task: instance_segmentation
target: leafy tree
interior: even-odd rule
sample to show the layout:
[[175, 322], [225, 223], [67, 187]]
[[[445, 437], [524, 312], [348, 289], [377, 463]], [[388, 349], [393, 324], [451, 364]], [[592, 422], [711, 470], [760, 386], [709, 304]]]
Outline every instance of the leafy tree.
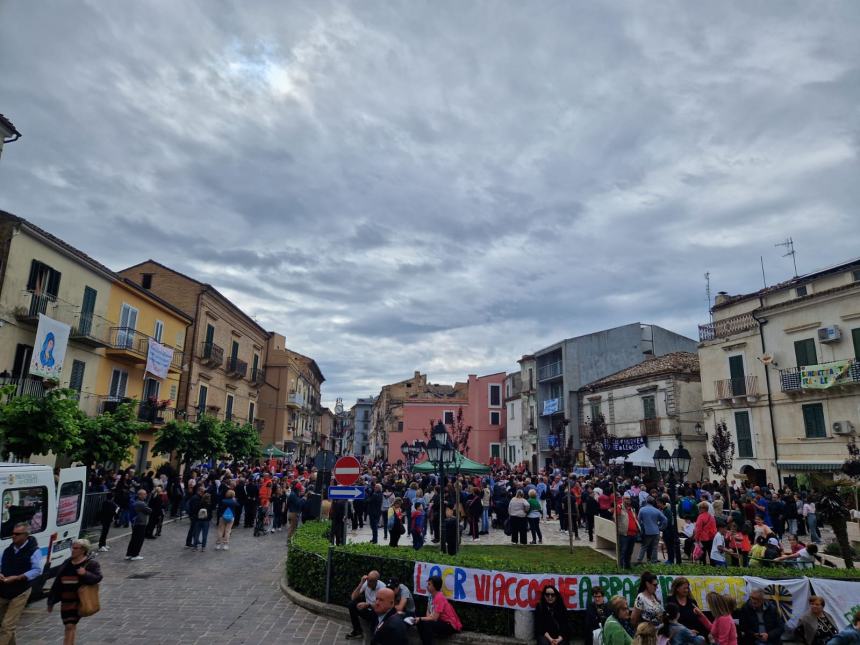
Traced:
[[449, 424], [452, 442], [459, 453], [469, 456], [469, 439], [472, 429], [472, 425], [465, 425], [463, 419], [463, 411], [461, 406], [453, 422]]
[[222, 425], [225, 437], [224, 450], [235, 459], [247, 461], [253, 460], [259, 457], [262, 447], [259, 434], [252, 424], [248, 423], [240, 425], [230, 421], [225, 421]]
[[190, 476], [190, 465], [197, 461], [201, 461], [211, 457], [216, 457], [222, 454], [225, 448], [225, 433], [221, 422], [212, 415], [201, 415], [193, 424], [183, 420], [173, 420], [162, 426], [157, 434], [153, 449], [156, 454], [174, 454], [179, 462], [186, 465], [185, 475]]
[[817, 475], [813, 477], [812, 484], [813, 489], [820, 492], [820, 496], [816, 505], [816, 509], [821, 522], [829, 524], [833, 531], [843, 559], [847, 568], [854, 568], [853, 553], [847, 533], [847, 523], [850, 518], [850, 513], [840, 496], [835, 482]]
[[81, 441], [77, 449], [70, 453], [73, 459], [87, 465], [103, 464], [108, 462], [120, 464], [128, 460], [131, 448], [137, 445], [138, 435], [149, 427], [149, 424], [137, 420], [137, 410], [136, 403], [132, 401], [120, 404], [114, 411], [101, 414], [95, 417], [85, 419], [80, 426]]
[[157, 430], [153, 447], [153, 452], [156, 454], [174, 455], [181, 462], [191, 434], [191, 424], [183, 419], [175, 419], [166, 423]]
[[589, 420], [589, 434], [583, 438], [583, 447], [587, 457], [592, 466], [599, 471], [603, 471], [608, 467], [609, 457], [608, 445], [609, 435], [605, 418], [602, 414], [598, 414], [596, 418]]
[[21, 459], [29, 459], [32, 454], [43, 454], [50, 451], [56, 454], [72, 454], [81, 443], [80, 428], [85, 416], [78, 406], [77, 393], [73, 390], [56, 388], [48, 390], [43, 397], [34, 397], [25, 395], [15, 396], [15, 385], [0, 387], [0, 428], [1, 454], [6, 459], [10, 453]]
[[716, 475], [723, 478], [725, 482], [727, 490], [727, 500], [731, 500], [731, 493], [729, 485], [729, 475], [731, 471], [735, 453], [735, 444], [724, 420], [720, 421], [716, 426], [714, 434], [711, 440], [712, 451], [708, 451], [706, 461], [711, 471]]

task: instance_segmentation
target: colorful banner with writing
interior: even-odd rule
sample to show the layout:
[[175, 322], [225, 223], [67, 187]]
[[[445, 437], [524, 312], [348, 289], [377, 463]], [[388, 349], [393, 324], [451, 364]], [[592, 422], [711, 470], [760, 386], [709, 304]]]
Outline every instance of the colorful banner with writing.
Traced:
[[58, 380], [62, 370], [71, 329], [69, 325], [62, 323], [40, 313], [33, 352], [29, 367], [29, 374], [33, 376], [39, 376], [47, 379]]
[[146, 372], [155, 376], [161, 379], [167, 378], [169, 368], [173, 357], [174, 350], [170, 347], [165, 346], [150, 339], [148, 345], [146, 368]]
[[813, 365], [800, 368], [801, 386], [804, 389], [826, 389], [839, 384], [847, 373], [852, 361], [850, 360], [843, 360], [829, 363], [825, 365]]
[[[583, 610], [591, 600], [591, 590], [597, 586], [602, 587], [607, 597], [618, 595], [625, 597], [631, 606], [636, 599], [640, 576], [630, 575], [552, 574], [548, 573], [514, 573], [484, 570], [416, 561], [413, 572], [414, 593], [427, 596], [427, 580], [434, 575], [443, 579], [443, 593], [447, 598], [457, 601], [505, 608], [532, 610], [537, 605], [543, 588], [551, 584], [557, 588], [566, 607], [572, 610]], [[766, 597], [776, 603], [785, 618], [798, 617], [806, 611], [810, 594], [808, 580], [804, 578], [774, 581], [748, 576], [687, 576], [691, 589], [691, 595], [703, 609], [708, 609], [706, 596], [711, 591], [731, 596], [740, 604], [744, 602], [752, 589], [763, 589]], [[658, 576], [660, 597], [668, 597], [675, 576]], [[853, 585], [856, 594], [860, 589], [860, 583], [847, 583]]]
[[854, 613], [860, 609], [860, 590], [856, 582], [812, 578], [811, 583], [816, 595], [823, 597], [825, 601], [825, 610], [839, 630], [844, 629], [852, 623]]

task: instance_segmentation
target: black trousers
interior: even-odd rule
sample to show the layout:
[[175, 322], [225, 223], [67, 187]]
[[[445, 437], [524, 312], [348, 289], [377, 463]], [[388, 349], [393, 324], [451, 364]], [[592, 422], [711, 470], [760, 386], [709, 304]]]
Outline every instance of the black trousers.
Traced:
[[106, 521], [102, 521], [102, 526], [99, 541], [99, 548], [106, 546], [107, 537], [111, 526], [112, 521], [110, 519]]
[[511, 526], [511, 539], [512, 543], [517, 544], [518, 542], [521, 544], [528, 544], [527, 534], [528, 526], [526, 517], [520, 517], [510, 516]]
[[417, 624], [419, 635], [421, 639], [422, 645], [432, 645], [435, 637], [447, 638], [455, 633], [453, 626], [440, 620], [433, 621], [419, 621]]
[[590, 514], [585, 515], [586, 522], [586, 526], [589, 537], [589, 541], [593, 541], [593, 536], [595, 523], [595, 519], [594, 515]]
[[348, 604], [348, 608], [353, 631], [355, 633], [362, 632], [361, 619], [363, 619], [369, 623], [377, 618], [376, 617], [372, 607], [367, 607], [361, 610], [357, 608], [358, 602], [365, 602], [364, 598], [362, 596], [357, 600], [353, 600]]
[[245, 511], [245, 517], [244, 526], [247, 528], [253, 527], [256, 515], [256, 510], [257, 502], [250, 500], [246, 502], [244, 509]]
[[135, 557], [139, 555], [145, 538], [146, 525], [137, 525], [137, 524], [132, 527], [132, 535], [127, 550], [126, 557]]

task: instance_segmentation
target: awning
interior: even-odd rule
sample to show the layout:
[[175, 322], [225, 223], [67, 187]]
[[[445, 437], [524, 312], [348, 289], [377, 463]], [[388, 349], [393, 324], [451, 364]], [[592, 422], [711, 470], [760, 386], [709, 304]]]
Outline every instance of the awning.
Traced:
[[640, 448], [626, 456], [625, 461], [626, 462], [638, 467], [654, 467], [653, 452], [648, 446], [643, 445]]
[[836, 462], [821, 462], [799, 461], [777, 461], [778, 468], [793, 471], [840, 471], [844, 462], [840, 461]]
[[[471, 474], [480, 475], [492, 472], [490, 467], [471, 460], [460, 453], [456, 451], [454, 463], [450, 464], [446, 467], [446, 472], [450, 472], [457, 471], [463, 474]], [[435, 471], [435, 465], [428, 459], [413, 466], [412, 473], [431, 473]]]

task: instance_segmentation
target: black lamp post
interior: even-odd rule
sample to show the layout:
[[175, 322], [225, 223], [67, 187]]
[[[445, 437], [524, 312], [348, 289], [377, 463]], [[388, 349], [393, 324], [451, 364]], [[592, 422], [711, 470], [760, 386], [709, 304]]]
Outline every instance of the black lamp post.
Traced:
[[401, 451], [406, 459], [407, 466], [410, 471], [419, 457], [425, 449], [424, 443], [416, 439], [412, 444], [405, 442], [401, 445]]
[[444, 424], [440, 422], [434, 426], [430, 440], [426, 445], [420, 444], [427, 454], [429, 459], [434, 465], [439, 476], [439, 527], [440, 551], [444, 554], [445, 544], [443, 534], [445, 514], [444, 493], [445, 468], [454, 462], [456, 450], [451, 442]]
[[679, 565], [681, 561], [680, 552], [680, 545], [677, 527], [677, 508], [676, 497], [677, 489], [676, 474], [682, 482], [685, 480], [691, 463], [691, 456], [689, 452], [683, 445], [680, 434], [677, 438], [678, 445], [670, 456], [661, 443], [653, 457], [656, 469], [666, 481], [669, 490], [671, 509], [671, 515], [673, 519], [670, 534], [672, 542], [673, 557]]

